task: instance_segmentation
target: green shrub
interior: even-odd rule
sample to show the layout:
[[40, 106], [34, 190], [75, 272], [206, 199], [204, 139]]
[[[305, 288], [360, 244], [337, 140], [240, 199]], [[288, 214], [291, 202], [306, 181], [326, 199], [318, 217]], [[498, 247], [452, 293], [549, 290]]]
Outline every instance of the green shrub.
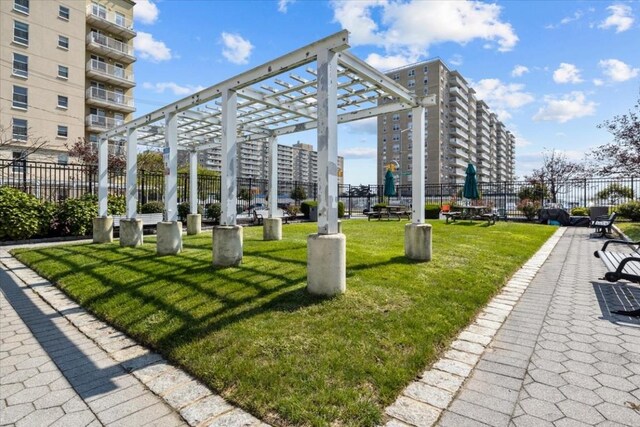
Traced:
[[56, 220], [56, 215], [58, 207], [54, 203], [48, 202], [42, 202], [41, 209], [39, 214], [40, 228], [38, 235], [43, 236], [47, 236], [51, 235], [53, 231], [52, 228], [53, 224]]
[[0, 187], [0, 240], [14, 240], [27, 239], [35, 235], [39, 232], [41, 227], [40, 218], [41, 209], [42, 205], [37, 198], [33, 196], [16, 189], [8, 187]]
[[387, 207], [387, 203], [376, 203], [372, 208], [373, 211], [377, 211]]
[[640, 201], [632, 201], [627, 203], [622, 204], [617, 207], [617, 211], [620, 216], [624, 217], [633, 221], [640, 221]]
[[66, 235], [83, 236], [92, 233], [93, 220], [98, 214], [98, 204], [90, 197], [84, 197], [79, 199], [67, 199], [58, 208], [52, 228], [62, 235]]
[[[186, 222], [185, 221], [187, 220], [187, 216], [191, 213], [190, 204], [189, 202], [183, 202], [178, 205], [178, 214], [180, 221]], [[201, 206], [199, 205], [198, 204], [197, 210], [198, 214], [203, 214], [203, 210]]]
[[306, 219], [308, 219], [310, 215], [310, 208], [313, 207], [317, 207], [318, 205], [317, 201], [311, 200], [307, 200], [302, 202], [300, 206], [300, 210], [303, 214]]
[[153, 213], [164, 213], [164, 202], [155, 201], [153, 202], [149, 202], [141, 206], [140, 213], [146, 213], [144, 214]]
[[428, 219], [437, 219], [439, 218], [440, 208], [441, 210], [440, 205], [436, 204], [425, 204], [425, 218]]
[[343, 202], [342, 201], [338, 201], [338, 218], [343, 218], [345, 213], [345, 207]]
[[588, 216], [589, 214], [589, 208], [585, 207], [575, 207], [571, 209], [571, 215], [576, 216]]
[[[108, 194], [108, 215], [124, 215], [126, 212], [126, 197]], [[98, 195], [94, 194], [87, 193], [80, 197], [80, 200], [88, 202], [94, 202], [98, 207]]]
[[213, 203], [206, 206], [206, 217], [212, 220], [216, 223], [220, 223], [221, 211], [221, 207], [220, 203]]
[[540, 202], [536, 200], [524, 199], [517, 205], [517, 209], [521, 211], [529, 221], [533, 220], [538, 215], [538, 211], [542, 208]]

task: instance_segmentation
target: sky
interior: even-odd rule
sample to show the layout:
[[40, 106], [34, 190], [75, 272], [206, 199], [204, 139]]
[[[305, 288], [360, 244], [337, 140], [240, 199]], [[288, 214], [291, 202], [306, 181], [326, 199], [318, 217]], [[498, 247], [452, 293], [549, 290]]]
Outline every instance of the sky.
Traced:
[[[631, 110], [640, 95], [640, 2], [574, 1], [508, 1], [504, 2], [396, 0], [307, 1], [303, 0], [245, 1], [137, 0], [134, 9], [136, 36], [135, 48], [138, 59], [134, 67], [137, 86], [134, 92], [137, 117], [343, 29], [349, 29], [351, 52], [382, 71], [438, 57], [452, 69], [458, 70], [516, 137], [516, 175], [521, 178], [540, 165], [543, 152], [553, 150], [565, 153], [568, 158], [579, 162], [593, 148], [612, 141], [611, 135], [596, 125]], [[376, 155], [377, 143], [375, 118], [339, 126], [339, 154], [345, 157], [344, 179], [347, 184], [372, 184], [376, 182]], [[279, 137], [279, 143], [290, 145], [298, 141], [316, 145], [315, 131]]]

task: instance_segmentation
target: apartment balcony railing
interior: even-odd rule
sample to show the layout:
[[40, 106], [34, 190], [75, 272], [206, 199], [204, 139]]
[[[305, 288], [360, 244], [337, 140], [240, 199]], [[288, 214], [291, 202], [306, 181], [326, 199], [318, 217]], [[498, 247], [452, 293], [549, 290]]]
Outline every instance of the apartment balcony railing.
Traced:
[[459, 96], [450, 96], [449, 99], [450, 106], [459, 108], [467, 114], [468, 114], [468, 104], [466, 100], [466, 98]]
[[457, 117], [453, 117], [449, 119], [450, 126], [451, 125], [459, 127], [460, 127], [466, 131], [468, 131], [469, 127], [467, 122]]
[[460, 138], [456, 138], [450, 137], [449, 140], [450, 145], [454, 147], [457, 147], [466, 150], [470, 149], [469, 148], [469, 143], [464, 140]]
[[87, 21], [95, 27], [107, 30], [114, 34], [131, 38], [133, 38], [136, 34], [133, 28], [133, 21], [126, 18], [123, 15], [108, 11], [103, 7], [99, 7], [99, 5], [93, 3], [88, 5], [87, 6]]
[[128, 88], [135, 86], [134, 77], [132, 73], [126, 72], [123, 68], [93, 59], [87, 62], [86, 67], [87, 75], [97, 80], [103, 81], [120, 86]]
[[92, 87], [86, 90], [86, 95], [87, 103], [98, 106], [120, 111], [131, 112], [135, 111], [134, 99], [118, 92], [109, 91], [101, 88]]
[[135, 61], [135, 58], [133, 52], [133, 48], [127, 44], [102, 34], [92, 31], [87, 36], [87, 46], [89, 50], [93, 51], [123, 62], [124, 63], [131, 63]]
[[124, 120], [112, 118], [94, 114], [91, 114], [86, 117], [86, 124], [89, 131], [105, 131], [114, 127], [124, 124]]

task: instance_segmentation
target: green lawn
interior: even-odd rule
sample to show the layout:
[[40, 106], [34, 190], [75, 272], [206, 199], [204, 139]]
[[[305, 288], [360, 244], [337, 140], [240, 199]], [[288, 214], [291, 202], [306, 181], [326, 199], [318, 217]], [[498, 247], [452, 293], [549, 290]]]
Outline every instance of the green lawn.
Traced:
[[306, 236], [316, 231], [316, 224], [293, 224], [283, 226], [284, 241], [262, 242], [262, 227], [244, 228], [244, 260], [239, 268], [215, 269], [211, 266], [211, 232], [184, 238], [184, 252], [177, 256], [158, 257], [155, 253], [155, 239], [147, 237], [143, 248], [121, 248], [116, 244], [66, 246], [17, 252], [17, 257], [57, 284], [80, 304], [191, 372], [230, 401], [275, 425], [339, 425], [372, 426], [381, 423], [383, 410], [415, 376], [432, 363], [448, 343], [554, 231], [557, 227], [501, 222], [495, 225], [433, 222], [433, 261], [426, 263], [409, 262], [403, 255], [404, 222], [345, 220], [343, 229], [347, 237], [347, 294], [331, 299], [312, 298], [305, 292]]
[[640, 241], [640, 222], [621, 222], [615, 224], [633, 241]]

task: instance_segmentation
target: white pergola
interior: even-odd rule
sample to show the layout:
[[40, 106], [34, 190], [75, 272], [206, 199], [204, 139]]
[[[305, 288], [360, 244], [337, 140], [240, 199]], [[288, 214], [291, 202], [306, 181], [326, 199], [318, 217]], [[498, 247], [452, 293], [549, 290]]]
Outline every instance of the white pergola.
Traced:
[[425, 124], [424, 107], [435, 102], [435, 96], [419, 97], [348, 52], [348, 31], [344, 30], [289, 53], [103, 133], [99, 137], [99, 216], [107, 217], [107, 153], [109, 140], [127, 138], [127, 217], [135, 220], [137, 203], [136, 172], [137, 145], [162, 148], [169, 159], [165, 190], [166, 222], [177, 221], [177, 150], [187, 150], [191, 153], [190, 194], [190, 211], [197, 214], [197, 152], [212, 148], [214, 144], [222, 144], [221, 226], [236, 226], [236, 159], [238, 141], [269, 140], [270, 146], [269, 218], [277, 214], [277, 136], [317, 129], [318, 173], [318, 235], [338, 235], [338, 176], [337, 156], [338, 148], [337, 125], [402, 110], [412, 109], [413, 150], [412, 173], [412, 224], [424, 224]]

